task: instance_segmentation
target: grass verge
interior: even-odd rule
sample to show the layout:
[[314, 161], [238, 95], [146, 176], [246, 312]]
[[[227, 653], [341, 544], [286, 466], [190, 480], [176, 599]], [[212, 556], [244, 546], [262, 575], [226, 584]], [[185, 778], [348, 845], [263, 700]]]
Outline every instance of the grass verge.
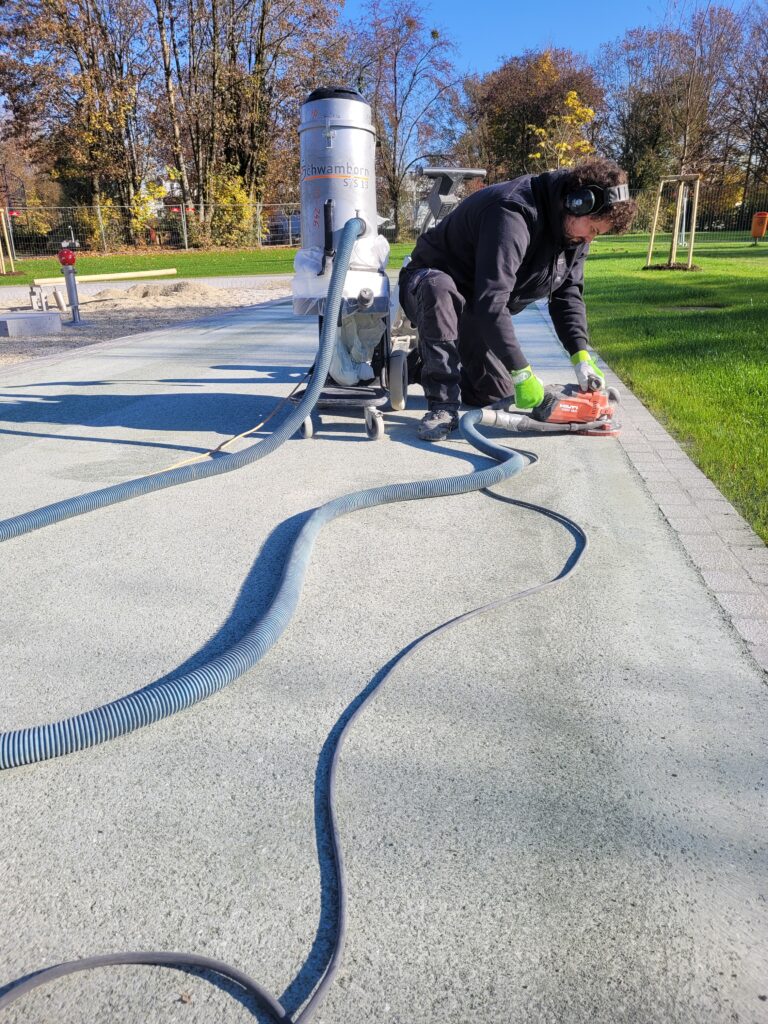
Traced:
[[[79, 274], [121, 273], [148, 270], [176, 268], [180, 277], [196, 278], [203, 277], [282, 274], [292, 274], [296, 248], [265, 247], [261, 249], [206, 251], [166, 251], [159, 253], [128, 253], [113, 255], [78, 255], [76, 267]], [[24, 259], [16, 262], [16, 275], [0, 275], [0, 286], [30, 285], [35, 278], [59, 276], [61, 269], [57, 259], [52, 257]], [[401, 265], [403, 257], [412, 251], [413, 243], [400, 243], [392, 246], [390, 265], [396, 267]]]
[[587, 261], [585, 291], [592, 343], [604, 359], [681, 443], [689, 455], [747, 519], [765, 542], [768, 538], [768, 249], [741, 244], [707, 245], [694, 253], [698, 272], [643, 271], [646, 242], [641, 239], [607, 238], [597, 240]]

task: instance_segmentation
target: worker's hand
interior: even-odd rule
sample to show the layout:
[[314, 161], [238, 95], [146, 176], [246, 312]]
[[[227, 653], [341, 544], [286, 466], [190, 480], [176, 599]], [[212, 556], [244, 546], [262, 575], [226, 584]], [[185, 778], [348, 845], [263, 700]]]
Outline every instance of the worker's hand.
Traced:
[[571, 361], [574, 366], [579, 387], [582, 392], [588, 392], [600, 390], [605, 386], [605, 376], [602, 370], [598, 367], [589, 353], [585, 351], [580, 351], [571, 356]]
[[520, 409], [532, 409], [539, 405], [544, 397], [544, 388], [542, 382], [534, 375], [530, 365], [520, 370], [514, 370], [510, 372], [511, 377], [515, 390], [515, 406]]

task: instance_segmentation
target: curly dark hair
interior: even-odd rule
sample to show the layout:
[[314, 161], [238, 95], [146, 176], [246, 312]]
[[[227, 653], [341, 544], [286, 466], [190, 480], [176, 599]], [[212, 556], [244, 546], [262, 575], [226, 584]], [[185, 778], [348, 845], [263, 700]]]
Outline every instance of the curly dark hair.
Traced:
[[[563, 178], [564, 192], [569, 192], [593, 185], [604, 188], [627, 183], [628, 179], [625, 171], [613, 161], [603, 157], [590, 157], [573, 166]], [[600, 210], [593, 216], [597, 219], [608, 219], [611, 224], [611, 233], [622, 234], [629, 230], [637, 214], [637, 203], [631, 199]]]

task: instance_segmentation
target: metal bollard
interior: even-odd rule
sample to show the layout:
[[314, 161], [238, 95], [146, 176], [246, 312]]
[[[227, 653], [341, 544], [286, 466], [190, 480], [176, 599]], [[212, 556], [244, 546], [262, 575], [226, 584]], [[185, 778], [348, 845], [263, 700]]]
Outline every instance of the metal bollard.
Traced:
[[65, 279], [68, 300], [72, 311], [72, 322], [80, 324], [81, 320], [79, 309], [79, 303], [76, 280], [76, 272], [74, 266], [64, 266], [63, 270]]
[[75, 263], [75, 253], [64, 245], [63, 245], [57, 257], [62, 267], [65, 279], [68, 300], [72, 311], [72, 323], [80, 323], [81, 319], [79, 311], [79, 303], [76, 280]]

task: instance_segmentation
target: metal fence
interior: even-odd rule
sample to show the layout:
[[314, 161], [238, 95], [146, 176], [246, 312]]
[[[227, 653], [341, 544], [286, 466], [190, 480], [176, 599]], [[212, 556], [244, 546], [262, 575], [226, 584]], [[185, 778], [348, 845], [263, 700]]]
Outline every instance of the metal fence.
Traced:
[[[694, 242], [695, 248], [732, 243], [751, 244], [754, 240], [752, 236], [752, 224], [754, 215], [768, 210], [768, 187], [755, 188], [746, 193], [736, 187], [702, 183], [700, 187]], [[653, 251], [660, 253], [670, 245], [674, 228], [677, 194], [677, 183], [670, 183], [663, 189]], [[633, 197], [638, 203], [638, 215], [632, 229], [635, 234], [650, 235], [658, 196], [656, 189], [633, 192]], [[693, 185], [684, 185], [678, 243], [687, 248], [691, 233], [693, 209]]]
[[201, 215], [196, 206], [164, 205], [151, 215], [137, 219], [128, 208], [109, 205], [60, 207], [20, 206], [7, 208], [11, 247], [15, 258], [52, 256], [65, 244], [81, 252], [106, 254], [132, 250], [152, 251], [218, 247], [231, 248], [258, 248], [270, 246], [298, 246], [300, 242], [300, 218], [298, 205], [221, 205], [208, 207]]
[[[14, 258], [53, 256], [64, 242], [85, 253], [110, 253], [134, 250], [151, 251], [217, 247], [234, 248], [294, 247], [300, 245], [300, 218], [298, 205], [219, 205], [206, 208], [201, 216], [197, 207], [165, 203], [155, 213], [138, 221], [129, 209], [115, 206], [9, 207], [7, 212]], [[731, 243], [752, 243], [751, 227], [754, 214], [768, 210], [768, 186], [745, 194], [723, 185], [701, 185], [695, 247]], [[658, 252], [670, 244], [674, 221], [676, 190], [671, 188], [663, 194], [655, 247]], [[657, 197], [656, 189], [633, 192], [640, 210], [632, 234], [649, 234]], [[409, 204], [401, 212], [401, 239], [406, 242], [416, 237], [423, 212], [422, 204]], [[684, 247], [690, 231], [691, 196], [686, 197], [680, 242]], [[392, 242], [393, 230], [391, 220], [380, 228]]]

